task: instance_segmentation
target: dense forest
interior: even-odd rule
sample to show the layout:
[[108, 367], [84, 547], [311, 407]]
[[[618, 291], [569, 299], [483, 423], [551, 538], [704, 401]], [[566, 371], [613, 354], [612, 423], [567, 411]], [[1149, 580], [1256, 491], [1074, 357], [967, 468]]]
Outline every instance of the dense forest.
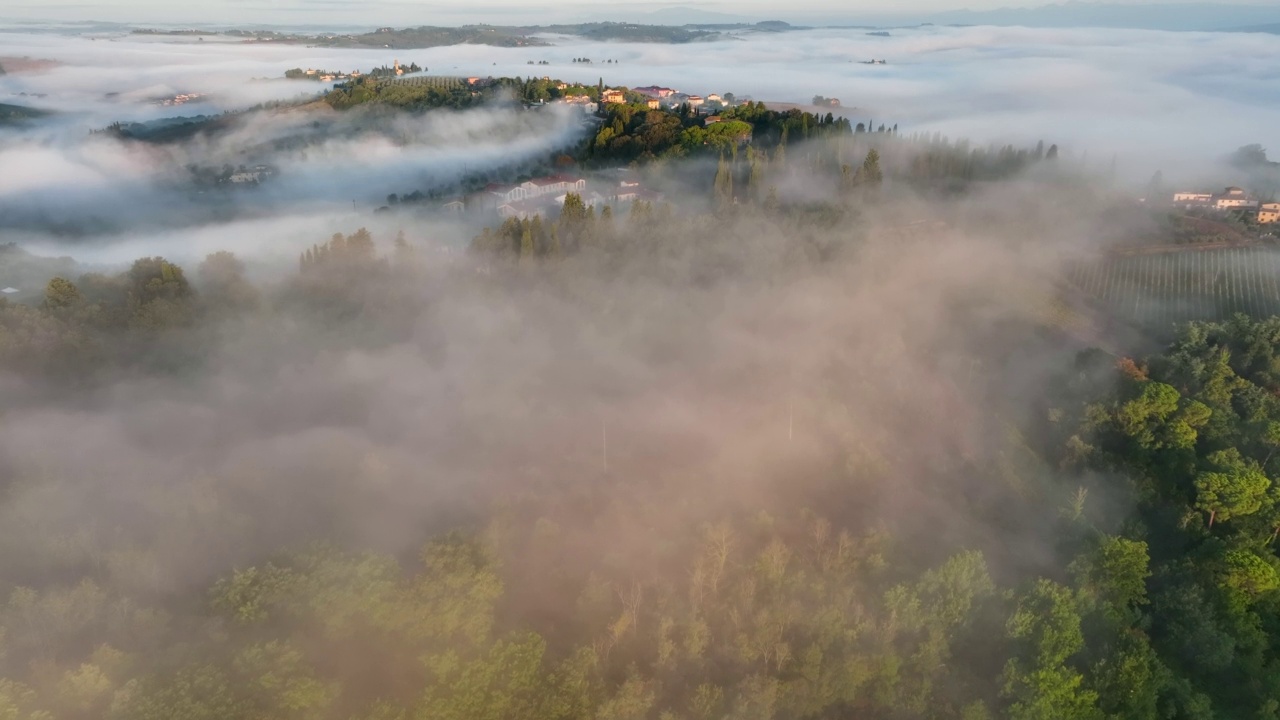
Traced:
[[[1280, 713], [1275, 637], [1280, 633], [1280, 488], [1271, 478], [1280, 437], [1280, 318], [1185, 325], [1172, 345], [1137, 357], [1117, 357], [1065, 337], [1017, 312], [996, 259], [1036, 246], [996, 211], [973, 214], [945, 238], [886, 232], [877, 154], [868, 153], [847, 196], [822, 217], [795, 201], [765, 199], [696, 215], [644, 203], [598, 214], [571, 196], [559, 217], [515, 222], [479, 237], [466, 257], [434, 252], [422, 238], [380, 241], [365, 229], [308, 247], [286, 277], [254, 280], [236, 256], [217, 252], [191, 269], [146, 257], [122, 272], [53, 279], [35, 303], [0, 302], [0, 379], [10, 400], [0, 413], [5, 598], [0, 606], [0, 711], [9, 718], [678, 719], [940, 718], [1268, 718]], [[1063, 208], [1018, 207], [1046, 228]]]

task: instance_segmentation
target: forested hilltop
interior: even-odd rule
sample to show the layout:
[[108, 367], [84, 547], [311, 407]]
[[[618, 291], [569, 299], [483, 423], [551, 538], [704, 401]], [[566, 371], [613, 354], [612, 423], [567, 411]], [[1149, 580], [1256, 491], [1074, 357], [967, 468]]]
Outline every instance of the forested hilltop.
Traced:
[[[719, 38], [723, 36], [718, 30], [694, 26], [675, 26], [614, 22], [595, 22], [591, 23], [515, 26], [490, 25], [440, 26], [423, 26], [412, 28], [383, 27], [370, 32], [309, 34], [240, 29], [218, 32], [134, 29], [133, 34], [183, 36], [220, 34], [253, 42], [304, 44], [317, 47], [421, 49], [464, 44], [489, 45], [499, 47], [539, 47], [553, 44], [537, 35], [550, 34], [576, 36], [586, 40], [658, 43], [685, 43]], [[739, 26], [738, 29], [751, 28], [774, 31], [780, 30], [777, 23], [759, 23], [753, 26]]]
[[[480, 234], [466, 253], [443, 251], [411, 216], [400, 235], [357, 230], [316, 239], [287, 274], [255, 273], [224, 251], [186, 267], [150, 256], [119, 272], [76, 273], [69, 260], [46, 266], [10, 248], [28, 271], [63, 272], [27, 303], [0, 299], [0, 578], [0, 718], [220, 720], [227, 718], [655, 720], [1266, 718], [1280, 714], [1280, 542], [1280, 459], [1280, 317], [1243, 317], [1180, 326], [1173, 343], [1148, 350], [1150, 338], [1074, 331], [1049, 313], [1062, 242], [1093, 235], [1092, 191], [1038, 150], [987, 150], [752, 108], [726, 121], [752, 128], [761, 147], [695, 145], [710, 158], [686, 167], [712, 197], [703, 209], [644, 202], [595, 209], [570, 192], [557, 215], [509, 222]], [[687, 127], [659, 130], [619, 105], [603, 127], [677, 148]], [[909, 198], [911, 183], [942, 190], [920, 202]], [[592, 142], [598, 153], [632, 154], [626, 144]]]

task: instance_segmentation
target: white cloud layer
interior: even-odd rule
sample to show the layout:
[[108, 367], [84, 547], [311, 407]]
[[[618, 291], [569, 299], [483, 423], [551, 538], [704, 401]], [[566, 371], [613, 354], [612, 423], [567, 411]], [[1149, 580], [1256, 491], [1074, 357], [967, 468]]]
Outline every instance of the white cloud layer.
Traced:
[[[88, 139], [88, 131], [115, 122], [231, 110], [320, 88], [278, 79], [288, 67], [370, 68], [396, 59], [427, 66], [433, 75], [549, 75], [571, 80], [632, 85], [663, 84], [698, 93], [723, 92], [780, 102], [805, 102], [815, 94], [840, 98], [852, 119], [898, 124], [904, 132], [938, 132], [983, 143], [1030, 145], [1041, 139], [1107, 164], [1114, 155], [1122, 176], [1137, 180], [1160, 168], [1169, 180], [1189, 182], [1211, 176], [1209, 164], [1239, 146], [1254, 142], [1280, 149], [1279, 44], [1272, 35], [973, 27], [925, 27], [876, 38], [856, 29], [741, 34], [730, 39], [684, 45], [593, 43], [558, 36], [547, 48], [498, 48], [470, 45], [420, 50], [346, 50], [185, 39], [17, 33], [0, 34], [0, 55], [48, 58], [65, 64], [46, 72], [0, 76], [0, 102], [42, 106], [62, 113], [33, 129], [0, 131], [0, 167], [23, 169], [0, 176], [0, 232], [13, 213], [131, 207], [145, 215], [144, 203], [161, 196], [173, 170], [192, 157], [216, 161], [266, 137], [288, 135], [309, 121], [296, 115], [257, 120], [218, 141], [156, 151]], [[353, 197], [371, 201], [429, 178], [530, 157], [574, 138], [576, 124], [566, 117], [538, 123], [503, 113], [472, 111], [458, 118], [441, 112], [377, 132], [347, 133], [301, 152], [273, 158], [287, 171], [264, 199], [280, 206], [257, 210], [283, 217], [327, 203], [349, 209]], [[208, 101], [180, 107], [151, 106], [146, 99], [176, 92], [208, 93]], [[618, 64], [584, 66], [570, 61], [583, 56]], [[861, 64], [873, 58], [887, 60], [885, 65]]]

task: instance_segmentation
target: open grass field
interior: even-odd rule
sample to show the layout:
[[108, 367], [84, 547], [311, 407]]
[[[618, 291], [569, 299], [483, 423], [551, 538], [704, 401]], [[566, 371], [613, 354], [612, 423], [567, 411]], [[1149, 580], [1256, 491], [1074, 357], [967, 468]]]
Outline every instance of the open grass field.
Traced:
[[1109, 256], [1092, 262], [1076, 264], [1069, 272], [1070, 283], [1107, 310], [1132, 323], [1159, 333], [1168, 332], [1175, 324], [1194, 320], [1222, 320], [1238, 312], [1257, 317], [1280, 314], [1280, 249], [1264, 246], [1253, 246]]

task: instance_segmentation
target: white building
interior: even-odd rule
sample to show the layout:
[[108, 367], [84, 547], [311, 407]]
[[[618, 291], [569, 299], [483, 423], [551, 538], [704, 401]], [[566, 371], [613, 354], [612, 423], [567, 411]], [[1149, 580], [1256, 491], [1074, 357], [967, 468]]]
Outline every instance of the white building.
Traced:
[[599, 109], [599, 104], [591, 100], [589, 96], [581, 95], [576, 96], [570, 96], [562, 99], [559, 102], [578, 108], [586, 114], [595, 114]]
[[1216, 209], [1223, 210], [1241, 208], [1254, 208], [1258, 206], [1258, 201], [1246, 198], [1220, 197], [1215, 200], [1214, 206]]
[[498, 204], [508, 203], [523, 200], [526, 196], [526, 188], [520, 185], [498, 184], [490, 184], [484, 188], [485, 194]]
[[555, 193], [579, 192], [585, 189], [586, 183], [585, 179], [560, 174], [532, 180], [524, 183], [533, 187], [533, 196], [537, 196]]
[[518, 217], [522, 219], [538, 214], [548, 199], [570, 192], [584, 192], [587, 182], [581, 178], [560, 174], [525, 181], [517, 185], [505, 185], [491, 184], [485, 188], [483, 194], [486, 204], [496, 208], [501, 217]]
[[1189, 207], [1205, 207], [1220, 210], [1226, 210], [1258, 207], [1258, 201], [1250, 196], [1241, 188], [1232, 186], [1225, 188], [1223, 192], [1216, 194], [1192, 192], [1178, 192], [1173, 195], [1174, 204]]

